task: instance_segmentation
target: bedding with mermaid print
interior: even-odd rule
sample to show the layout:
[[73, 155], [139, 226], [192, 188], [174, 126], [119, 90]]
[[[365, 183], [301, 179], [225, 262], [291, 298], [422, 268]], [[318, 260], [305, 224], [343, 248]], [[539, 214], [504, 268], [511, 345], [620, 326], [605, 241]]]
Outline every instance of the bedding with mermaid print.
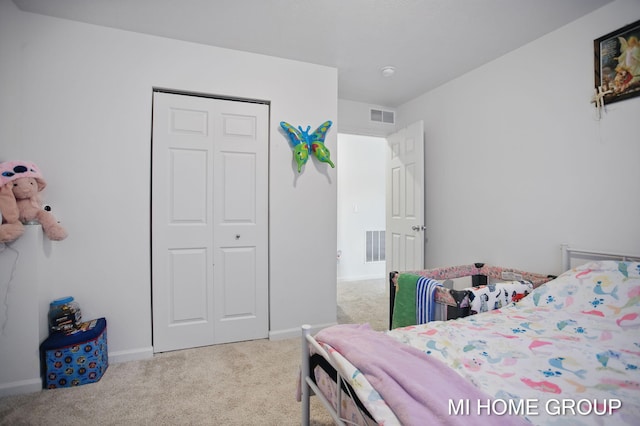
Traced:
[[[452, 409], [447, 420], [454, 424], [461, 420], [474, 424], [476, 412], [494, 410], [493, 415], [499, 416], [505, 410], [510, 414], [519, 414], [533, 425], [569, 424], [574, 425], [637, 425], [640, 416], [640, 262], [596, 261], [577, 267], [536, 288], [524, 299], [490, 311], [453, 320], [432, 322], [390, 330], [385, 334], [420, 350], [428, 357], [434, 357], [448, 366], [447, 371], [465, 378], [490, 397], [486, 400], [448, 401]], [[346, 369], [352, 376], [359, 376], [358, 393], [362, 401], [374, 400], [379, 414], [381, 401], [374, 387], [358, 373], [357, 367], [350, 366]], [[403, 408], [390, 406], [392, 412]]]
[[598, 261], [580, 266], [539, 287], [519, 302], [496, 310], [451, 321], [407, 327], [387, 332], [398, 340], [423, 349], [426, 354], [436, 357], [498, 400], [520, 400], [537, 405], [537, 409], [526, 418], [534, 424], [554, 424], [558, 422], [576, 424], [622, 424], [637, 425], [640, 413], [640, 262]]

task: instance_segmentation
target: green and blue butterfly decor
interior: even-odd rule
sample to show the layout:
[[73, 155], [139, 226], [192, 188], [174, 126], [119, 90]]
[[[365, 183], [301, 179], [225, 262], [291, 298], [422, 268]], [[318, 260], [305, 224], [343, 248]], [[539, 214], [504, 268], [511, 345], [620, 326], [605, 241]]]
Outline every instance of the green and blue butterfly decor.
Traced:
[[279, 125], [284, 129], [291, 140], [294, 160], [296, 161], [298, 173], [301, 173], [302, 166], [305, 165], [311, 152], [319, 161], [327, 163], [333, 168], [335, 167], [330, 158], [330, 152], [324, 143], [325, 137], [333, 121], [326, 121], [319, 126], [313, 133], [309, 134], [311, 126], [307, 126], [307, 130], [303, 130], [301, 126], [295, 127], [286, 122], [282, 121]]

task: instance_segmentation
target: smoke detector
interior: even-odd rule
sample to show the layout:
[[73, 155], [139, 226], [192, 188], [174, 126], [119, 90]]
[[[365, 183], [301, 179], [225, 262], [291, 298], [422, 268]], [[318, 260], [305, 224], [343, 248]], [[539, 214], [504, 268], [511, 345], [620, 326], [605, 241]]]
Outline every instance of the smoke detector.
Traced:
[[395, 72], [395, 67], [391, 66], [386, 66], [381, 69], [382, 76], [387, 78], [393, 76]]

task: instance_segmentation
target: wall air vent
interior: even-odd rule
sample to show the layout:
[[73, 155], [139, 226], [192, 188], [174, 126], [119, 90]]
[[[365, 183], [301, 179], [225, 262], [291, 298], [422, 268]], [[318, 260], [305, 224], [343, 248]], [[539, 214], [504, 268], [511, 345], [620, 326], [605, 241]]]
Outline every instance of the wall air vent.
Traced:
[[378, 109], [370, 109], [370, 121], [388, 124], [395, 124], [395, 112], [391, 111], [387, 111]]
[[365, 239], [366, 241], [365, 245], [366, 256], [365, 263], [369, 263], [376, 262], [385, 261], [385, 230], [377, 230], [375, 231], [366, 231], [366, 235]]

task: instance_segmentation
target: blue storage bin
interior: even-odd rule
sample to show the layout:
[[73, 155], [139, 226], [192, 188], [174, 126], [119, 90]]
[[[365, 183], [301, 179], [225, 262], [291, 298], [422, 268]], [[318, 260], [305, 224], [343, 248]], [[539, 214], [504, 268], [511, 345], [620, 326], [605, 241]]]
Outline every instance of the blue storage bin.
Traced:
[[108, 367], [107, 325], [105, 318], [88, 321], [81, 324], [78, 329], [71, 333], [52, 333], [40, 346], [43, 374], [43, 388], [48, 389], [76, 386], [99, 381]]

